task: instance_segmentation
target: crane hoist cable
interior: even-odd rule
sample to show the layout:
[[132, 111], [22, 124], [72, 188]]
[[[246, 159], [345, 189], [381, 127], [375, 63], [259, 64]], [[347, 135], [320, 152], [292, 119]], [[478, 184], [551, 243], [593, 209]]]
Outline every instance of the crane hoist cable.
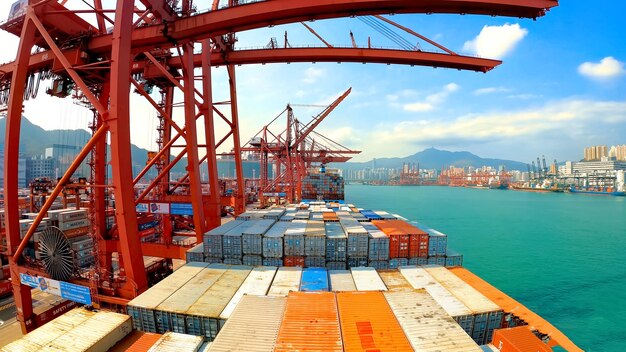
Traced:
[[357, 18], [370, 27], [383, 35], [398, 45], [402, 48], [406, 50], [415, 50], [416, 46], [393, 30], [389, 28], [389, 26], [381, 21], [373, 17], [369, 16], [361, 16]]

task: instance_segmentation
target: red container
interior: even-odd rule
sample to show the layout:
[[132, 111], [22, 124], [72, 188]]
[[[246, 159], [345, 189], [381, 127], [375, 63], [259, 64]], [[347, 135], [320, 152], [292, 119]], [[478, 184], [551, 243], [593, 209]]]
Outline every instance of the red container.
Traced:
[[428, 257], [428, 233], [402, 220], [373, 220], [372, 223], [376, 226], [390, 238], [390, 258], [403, 258]]
[[404, 235], [393, 234], [389, 236], [390, 240], [389, 247], [389, 254], [390, 258], [408, 258], [409, 254], [409, 235]]
[[514, 327], [516, 328], [498, 329], [494, 330], [493, 339], [492, 344], [502, 352], [523, 352], [527, 351], [540, 352], [549, 352], [553, 350], [544, 343], [531, 332], [527, 326]]
[[12, 290], [11, 281], [7, 280], [0, 280], [0, 297], [11, 294], [12, 292]]
[[409, 253], [410, 258], [418, 257], [422, 257], [426, 258], [428, 255], [428, 245], [429, 237], [427, 233], [419, 234], [409, 234], [409, 249], [410, 255]]
[[305, 265], [305, 257], [303, 256], [285, 256], [284, 259], [284, 266], [291, 267], [304, 267]]

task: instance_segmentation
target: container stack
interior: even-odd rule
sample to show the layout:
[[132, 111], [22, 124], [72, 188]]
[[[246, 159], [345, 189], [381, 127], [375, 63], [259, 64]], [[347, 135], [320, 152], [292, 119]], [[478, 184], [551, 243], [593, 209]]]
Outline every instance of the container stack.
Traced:
[[350, 216], [349, 212], [345, 212], [345, 215], [340, 216], [339, 219], [340, 224], [344, 231], [347, 237], [347, 245], [346, 249], [347, 259], [347, 265], [349, 268], [356, 267], [361, 267], [368, 266], [369, 244], [368, 246], [369, 238], [368, 231], [355, 219]]
[[285, 211], [281, 208], [279, 212], [271, 211], [267, 214], [265, 219], [257, 221], [254, 225], [242, 231], [242, 248], [243, 256], [242, 260], [244, 265], [253, 265], [257, 266], [263, 264], [263, 237], [274, 224], [282, 213]]
[[347, 241], [347, 237], [341, 225], [336, 222], [325, 222], [326, 242], [326, 267], [332, 270], [341, 270], [346, 269], [346, 261], [347, 257], [346, 253]]
[[390, 241], [389, 250], [389, 255], [390, 259], [389, 264], [389, 268], [396, 268], [410, 264], [412, 265], [427, 264], [428, 256], [428, 233], [402, 220], [372, 220], [372, 224], [377, 227], [388, 236]]
[[311, 200], [323, 199], [326, 200], [344, 200], [344, 180], [340, 175], [332, 173], [320, 173], [318, 174], [307, 174], [302, 181], [302, 191], [301, 198]]
[[[296, 220], [292, 221], [290, 225], [284, 233], [284, 266], [296, 266], [305, 267], [305, 236], [308, 220], [308, 212], [306, 215], [306, 219], [298, 219], [296, 214]], [[304, 214], [300, 217], [304, 217]]]
[[326, 262], [325, 258], [326, 252], [326, 239], [324, 222], [319, 220], [310, 220], [307, 224], [305, 235], [305, 267], [326, 267]]
[[205, 233], [203, 237], [205, 257], [206, 262], [223, 262], [223, 236], [229, 231], [243, 224], [243, 220], [234, 220], [220, 226]]

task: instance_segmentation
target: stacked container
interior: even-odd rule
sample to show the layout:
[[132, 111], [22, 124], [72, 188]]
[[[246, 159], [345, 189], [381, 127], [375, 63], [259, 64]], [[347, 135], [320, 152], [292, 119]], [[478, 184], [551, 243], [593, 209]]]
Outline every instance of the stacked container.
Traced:
[[[266, 233], [262, 240], [263, 246], [263, 258], [272, 258], [280, 260], [282, 262], [283, 252], [283, 238], [285, 233], [290, 226], [290, 222], [278, 222], [271, 227]], [[281, 266], [283, 264], [278, 265], [273, 266]]]
[[344, 181], [342, 177], [334, 173], [321, 173], [317, 174], [307, 174], [302, 181], [302, 199], [313, 199], [340, 200], [344, 200]]
[[387, 287], [386, 286], [374, 268], [368, 267], [357, 267], [351, 269], [352, 276], [357, 290], [360, 291], [386, 291]]
[[329, 286], [328, 273], [325, 268], [307, 268], [303, 269], [301, 281], [300, 286], [300, 291], [329, 291]]
[[277, 267], [255, 267], [250, 273], [229, 302], [220, 315], [220, 321], [223, 322], [227, 321], [236, 307], [242, 299], [244, 295], [256, 295], [263, 296], [267, 294], [277, 271]]
[[214, 258], [214, 260], [223, 261], [223, 235], [244, 223], [240, 220], [233, 220], [214, 229], [209, 231], [204, 234], [204, 243], [205, 259]]
[[271, 286], [268, 292], [268, 296], [286, 296], [292, 291], [298, 291], [300, 287], [301, 278], [302, 274], [302, 268], [296, 267], [282, 267], [278, 269]]
[[307, 224], [305, 235], [305, 267], [321, 267], [325, 266], [326, 244], [324, 221], [314, 220], [310, 220]]
[[335, 292], [348, 291], [356, 291], [356, 286], [351, 272], [347, 270], [328, 270], [328, 274], [330, 279], [330, 290]]
[[[304, 267], [305, 243], [305, 234], [308, 220], [294, 220], [284, 234], [284, 266], [300, 266]], [[308, 218], [308, 213], [306, 217]]]
[[347, 256], [346, 255], [347, 237], [341, 225], [335, 222], [325, 222], [326, 242], [326, 254], [327, 268], [332, 269], [345, 269]]
[[441, 267], [427, 267], [425, 270], [443, 286], [447, 289], [470, 309], [474, 317], [473, 327], [471, 336], [477, 343], [481, 344], [490, 343], [493, 336], [493, 330], [501, 327], [503, 312], [501, 308], [475, 289], [445, 268]]
[[335, 294], [326, 292], [291, 292], [288, 297], [282, 321], [274, 349], [275, 352], [300, 351], [308, 350], [315, 351], [330, 351], [343, 352], [341, 328], [340, 327]]
[[256, 221], [253, 226], [249, 227], [242, 232], [242, 241], [243, 263], [245, 265], [262, 265], [263, 243], [263, 237], [274, 224], [279, 216], [284, 213], [284, 209], [277, 209], [275, 210], [271, 210], [265, 217], [267, 219]]
[[205, 261], [204, 252], [204, 244], [202, 243], [193, 247], [186, 252], [186, 261], [187, 263], [194, 262], [203, 262]]

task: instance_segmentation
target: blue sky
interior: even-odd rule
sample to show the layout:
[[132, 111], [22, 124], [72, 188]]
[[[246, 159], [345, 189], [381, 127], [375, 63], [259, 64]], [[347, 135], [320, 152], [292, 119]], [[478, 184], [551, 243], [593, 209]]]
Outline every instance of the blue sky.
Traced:
[[[503, 59], [502, 65], [487, 74], [425, 67], [392, 66], [373, 64], [285, 64], [244, 66], [237, 69], [242, 136], [249, 137], [280, 112], [288, 102], [299, 104], [327, 104], [350, 86], [354, 92], [319, 126], [319, 131], [352, 148], [364, 151], [356, 160], [368, 160], [373, 157], [406, 156], [428, 147], [452, 150], [466, 150], [484, 157], [506, 158], [527, 162], [541, 155], [561, 161], [581, 159], [584, 146], [600, 144], [626, 144], [626, 32], [622, 24], [626, 6], [621, 2], [600, 2], [565, 1], [536, 21], [524, 19], [450, 15], [397, 15], [390, 18], [460, 53]], [[43, 98], [27, 105], [26, 116], [46, 129], [56, 128], [60, 125], [70, 128], [84, 128], [90, 114], [67, 101], [51, 98]], [[374, 46], [393, 47], [392, 43], [356, 18], [309, 22], [328, 41], [335, 45], [350, 45], [349, 30], [353, 31], [358, 44], [365, 46], [370, 35]], [[239, 47], [264, 46], [274, 36], [280, 44], [287, 29], [291, 45], [322, 44], [300, 24], [268, 28], [238, 34]], [[156, 127], [155, 113], [134, 98], [133, 128], [145, 130], [145, 126]], [[214, 75], [215, 100], [226, 99], [225, 72], [217, 68]], [[156, 134], [142, 133], [133, 135], [133, 141], [144, 148], [153, 148]], [[295, 108], [296, 115], [304, 120], [317, 113], [319, 109]], [[0, 40], [9, 47], [18, 45], [16, 40], [2, 32]], [[0, 55], [0, 61], [9, 61], [15, 55], [4, 50]], [[0, 5], [0, 18], [6, 17], [10, 3]], [[51, 119], [50, 106], [59, 106], [53, 111], [60, 117]], [[433, 49], [427, 43], [419, 42], [423, 50]], [[79, 6], [81, 1], [69, 0], [69, 6]], [[414, 38], [404, 35], [409, 41], [418, 42]]]

